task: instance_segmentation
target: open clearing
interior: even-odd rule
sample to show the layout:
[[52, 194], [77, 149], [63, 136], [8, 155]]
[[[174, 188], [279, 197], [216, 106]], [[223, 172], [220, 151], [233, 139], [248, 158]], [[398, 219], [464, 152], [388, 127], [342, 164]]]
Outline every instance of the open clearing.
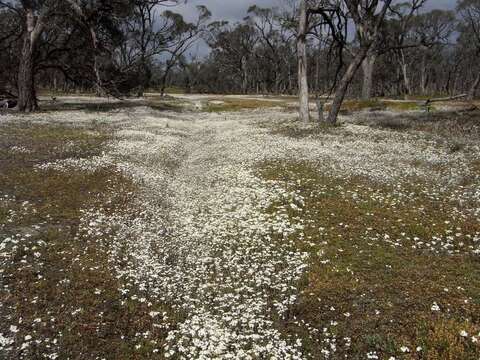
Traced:
[[123, 103], [77, 98], [61, 98], [61, 103], [43, 105], [50, 111], [30, 115], [0, 114], [0, 357], [11, 359], [386, 359], [479, 359], [480, 351], [480, 113], [423, 113], [362, 112], [342, 117], [343, 124], [333, 128], [297, 123], [290, 99], [184, 96], [165, 101], [152, 97], [147, 101]]

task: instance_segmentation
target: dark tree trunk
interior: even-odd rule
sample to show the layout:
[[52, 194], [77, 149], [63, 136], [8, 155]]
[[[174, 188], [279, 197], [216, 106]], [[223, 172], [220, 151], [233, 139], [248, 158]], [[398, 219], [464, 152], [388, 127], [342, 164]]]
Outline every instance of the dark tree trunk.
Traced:
[[346, 72], [342, 78], [335, 92], [333, 101], [331, 109], [328, 116], [327, 122], [332, 125], [336, 123], [341, 106], [344, 100], [349, 86], [353, 79], [355, 75], [365, 58], [369, 49], [368, 47], [366, 48], [360, 48], [358, 52], [351, 63], [348, 67]]
[[167, 78], [168, 74], [166, 73], [162, 76], [161, 85], [161, 89], [160, 93], [161, 97], [165, 96], [166, 86], [167, 82]]
[[171, 70], [173, 66], [174, 62], [172, 61], [170, 61], [166, 68], [161, 80], [161, 95], [162, 97], [165, 96], [165, 92], [166, 90], [168, 77]]
[[32, 44], [30, 40], [30, 34], [27, 33], [24, 40], [19, 67], [18, 78], [18, 110], [24, 112], [31, 112], [38, 109], [34, 80], [34, 56]]
[[26, 9], [26, 31], [23, 40], [23, 44], [20, 61], [17, 80], [18, 92], [18, 103], [17, 107], [19, 111], [26, 112], [31, 112], [38, 109], [38, 105], [36, 97], [35, 84], [34, 60], [37, 42], [39, 37], [43, 30], [43, 22], [35, 16], [33, 9]]
[[141, 74], [139, 90], [138, 90], [137, 94], [139, 97], [143, 97], [146, 90], [150, 86], [151, 72], [150, 68], [145, 58], [141, 58]]

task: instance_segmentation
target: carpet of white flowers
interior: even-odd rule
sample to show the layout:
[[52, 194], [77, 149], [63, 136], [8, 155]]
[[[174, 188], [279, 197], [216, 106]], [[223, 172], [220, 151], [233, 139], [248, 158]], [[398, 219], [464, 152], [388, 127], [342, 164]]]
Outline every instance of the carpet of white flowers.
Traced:
[[[302, 281], [309, 273], [313, 255], [325, 265], [335, 261], [326, 249], [331, 242], [329, 232], [337, 234], [337, 229], [322, 227], [322, 218], [314, 225], [324, 242], [316, 243], [305, 236], [305, 227], [313, 228], [304, 216], [306, 200], [299, 187], [302, 180], [289, 181], [261, 175], [263, 164], [307, 162], [325, 177], [343, 179], [367, 178], [373, 183], [392, 187], [388, 195], [367, 186], [344, 188], [340, 185], [317, 185], [317, 195], [335, 191], [360, 206], [367, 201], [391, 208], [411, 201], [410, 185], [423, 183], [420, 194], [431, 201], [438, 199], [455, 211], [443, 225], [440, 231], [428, 239], [406, 233], [393, 234], [365, 225], [364, 242], [385, 244], [395, 249], [406, 247], [448, 256], [464, 255], [477, 258], [480, 254], [480, 234], [477, 227], [458, 230], [450, 218], [469, 218], [478, 223], [480, 212], [480, 172], [474, 166], [480, 159], [480, 144], [470, 141], [462, 151], [451, 152], [435, 138], [416, 133], [404, 133], [349, 124], [319, 136], [291, 137], [271, 130], [289, 122], [294, 114], [276, 109], [229, 113], [163, 112], [140, 106], [129, 110], [105, 113], [85, 112], [64, 112], [35, 115], [27, 121], [74, 127], [96, 122], [113, 130], [113, 137], [102, 154], [84, 158], [68, 158], [36, 165], [36, 171], [93, 172], [103, 168], [111, 168], [130, 179], [139, 189], [134, 201], [121, 211], [113, 212], [97, 207], [83, 208], [76, 238], [106, 249], [109, 264], [120, 285], [118, 291], [124, 301], [140, 303], [152, 308], [150, 314], [169, 332], [165, 341], [148, 356], [187, 359], [300, 359], [320, 356], [304, 344], [304, 331], [320, 345], [322, 358], [334, 358], [338, 346], [348, 349], [355, 340], [350, 337], [335, 338], [335, 319], [319, 327], [290, 314], [302, 293]], [[39, 339], [27, 334], [21, 341], [15, 335], [22, 323], [8, 324], [9, 332], [0, 333], [0, 349], [13, 358]], [[14, 257], [26, 235], [0, 238], [0, 263], [2, 267]], [[412, 349], [410, 343], [394, 350], [397, 355], [388, 355], [391, 360], [421, 353], [421, 346]], [[166, 303], [178, 316], [175, 320], [154, 310], [155, 303]], [[457, 337], [476, 346], [480, 336], [464, 328]], [[380, 352], [371, 348], [356, 356], [363, 359], [380, 359]], [[425, 305], [430, 313], [443, 311], [443, 306], [429, 300]], [[0, 117], [0, 124], [28, 120], [12, 115]], [[293, 322], [302, 331], [284, 331], [280, 323]], [[51, 352], [44, 357], [56, 358], [55, 342], [51, 342]], [[28, 149], [12, 147], [9, 151], [28, 154]], [[352, 308], [339, 316], [345, 320], [356, 310]], [[155, 339], [147, 333], [142, 337], [155, 343]], [[17, 213], [7, 214], [14, 223]], [[20, 210], [28, 212], [28, 204], [23, 204]], [[337, 226], [343, 230], [350, 225], [341, 223]], [[16, 200], [4, 197], [4, 203]], [[465, 297], [465, 301], [479, 301]]]

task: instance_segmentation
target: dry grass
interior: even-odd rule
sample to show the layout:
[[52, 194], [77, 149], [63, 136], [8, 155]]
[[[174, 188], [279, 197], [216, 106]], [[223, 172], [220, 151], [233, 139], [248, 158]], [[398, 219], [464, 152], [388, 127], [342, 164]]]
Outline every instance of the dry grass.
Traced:
[[455, 137], [477, 138], [480, 134], [480, 111], [469, 111], [467, 112], [438, 112], [427, 114], [405, 114], [397, 115], [381, 114], [358, 116], [353, 122], [360, 125], [367, 125], [376, 128], [401, 131], [410, 130], [423, 132], [450, 138]]

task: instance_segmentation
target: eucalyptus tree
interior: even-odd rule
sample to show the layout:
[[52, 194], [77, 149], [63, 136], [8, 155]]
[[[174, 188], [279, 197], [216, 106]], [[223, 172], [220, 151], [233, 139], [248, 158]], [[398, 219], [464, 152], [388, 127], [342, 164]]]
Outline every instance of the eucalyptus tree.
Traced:
[[473, 72], [473, 81], [468, 92], [469, 99], [473, 99], [475, 96], [477, 91], [480, 86], [480, 68], [478, 65], [478, 58], [480, 54], [480, 0], [460, 0], [457, 6], [457, 10], [461, 17], [461, 21], [459, 25], [459, 29], [461, 34], [460, 42], [464, 44], [469, 49], [468, 53], [469, 57], [473, 58], [475, 66]]
[[420, 59], [418, 63], [420, 75], [420, 91], [423, 95], [427, 94], [427, 88], [429, 81], [435, 80], [430, 78], [428, 69], [434, 66], [436, 58], [443, 58], [446, 54], [442, 52], [443, 47], [448, 44], [455, 29], [455, 15], [450, 11], [436, 9], [430, 12], [421, 14], [415, 18], [414, 27], [417, 40]]
[[281, 93], [288, 89], [291, 85], [290, 79], [291, 71], [291, 51], [295, 34], [292, 28], [286, 23], [283, 15], [278, 8], [262, 8], [256, 5], [252, 5], [247, 12], [248, 16], [245, 19], [247, 23], [251, 24], [258, 34], [258, 41], [255, 53], [257, 68], [256, 74], [258, 83], [263, 83], [263, 90], [275, 93]]
[[351, 1], [345, 1], [345, 6], [349, 16], [352, 20], [354, 24], [358, 43], [358, 48], [355, 55], [346, 69], [345, 73], [341, 79], [335, 92], [332, 105], [327, 120], [330, 124], [336, 123], [339, 112], [346, 95], [348, 88], [356, 73], [371, 49], [375, 46], [378, 41], [381, 27], [388, 9], [393, 0], [383, 0], [383, 2], [378, 0], [353, 0]]
[[[100, 88], [104, 85], [100, 79], [99, 52], [107, 48], [106, 44], [121, 41], [121, 37], [118, 31], [118, 24], [120, 17], [128, 14], [130, 6], [130, 0], [100, 1], [70, 0], [61, 1], [53, 0], [6, 0], [0, 2], [0, 10], [9, 12], [21, 26], [17, 28], [16, 41], [11, 43], [11, 48], [18, 54], [18, 64], [16, 64], [16, 94], [18, 98], [18, 110], [26, 112], [35, 111], [38, 107], [35, 83], [39, 73], [54, 69], [58, 71], [62, 71], [65, 77], [73, 78], [71, 63], [64, 61], [69, 56], [83, 68], [78, 74], [88, 73], [84, 68], [83, 64], [88, 63], [93, 59], [93, 67], [96, 78], [95, 82]], [[88, 38], [90, 46], [85, 47], [84, 38]]]
[[247, 93], [251, 82], [251, 61], [254, 55], [254, 51], [258, 38], [258, 34], [250, 23], [241, 23], [233, 25], [223, 21], [224, 22], [216, 22], [209, 24], [208, 30], [203, 37], [212, 50], [212, 55], [215, 60], [217, 66], [217, 70], [225, 75], [225, 77], [233, 80], [239, 84], [242, 93]]
[[182, 15], [167, 11], [162, 15], [171, 21], [173, 25], [169, 33], [168, 41], [166, 42], [165, 50], [166, 58], [165, 65], [161, 81], [161, 95], [163, 96], [165, 92], [168, 77], [174, 66], [176, 66], [186, 53], [207, 30], [208, 24], [211, 17], [211, 14], [207, 7], [200, 5], [196, 7], [198, 15], [197, 20], [193, 23], [184, 22]]
[[42, 34], [47, 26], [51, 16], [58, 5], [56, 1], [52, 0], [33, 0], [7, 1], [0, 1], [0, 8], [3, 11], [8, 11], [16, 17], [16, 21], [22, 26], [17, 29], [20, 33], [18, 55], [18, 65], [16, 83], [17, 87], [18, 105], [18, 110], [28, 112], [35, 111], [38, 107], [35, 86], [35, 59], [38, 52], [38, 47]]
[[[341, 1], [334, 0], [328, 1], [316, 1], [302, 0], [300, 3], [297, 40], [298, 47], [299, 73], [300, 120], [309, 121], [308, 106], [308, 89], [306, 65], [306, 37], [312, 26], [325, 25], [329, 28], [330, 34], [339, 45], [340, 51], [348, 46], [349, 38], [348, 27], [350, 23], [354, 25], [356, 37], [356, 50], [351, 52], [351, 60], [346, 66], [345, 70], [338, 83], [335, 90], [331, 107], [327, 120], [329, 124], [335, 124], [342, 104], [345, 98], [348, 89], [355, 75], [369, 52], [378, 42], [381, 28], [388, 10], [392, 2], [391, 0], [363, 0]], [[319, 23], [312, 20], [312, 15], [320, 15]]]
[[413, 0], [406, 2], [398, 3], [390, 7], [386, 32], [387, 39], [385, 41], [387, 45], [385, 53], [391, 51], [395, 54], [401, 73], [404, 86], [404, 91], [406, 95], [410, 95], [413, 91], [412, 84], [412, 80], [410, 74], [409, 52], [413, 49], [418, 48], [419, 44], [415, 27], [416, 19], [420, 10], [425, 4], [427, 0]]
[[[310, 94], [308, 78], [309, 76], [308, 61], [309, 57], [308, 48], [308, 42], [310, 37], [314, 37], [321, 38], [326, 31], [328, 36], [337, 39], [343, 35], [343, 30], [345, 27], [346, 22], [340, 15], [339, 8], [340, 10], [339, 2], [324, 0], [301, 0], [298, 9], [296, 38], [297, 42], [298, 87], [299, 101], [299, 116], [301, 121], [306, 122], [310, 121], [309, 106], [309, 98]], [[320, 116], [322, 111], [319, 109]]]
[[197, 6], [198, 15], [196, 21], [191, 23], [186, 21], [183, 16], [169, 9], [165, 10], [166, 7], [173, 7], [181, 1], [161, 0], [133, 0], [133, 14], [126, 18], [122, 25], [122, 29], [125, 39], [117, 50], [118, 61], [124, 69], [132, 69], [137, 74], [138, 86], [138, 95], [142, 96], [144, 92], [150, 85], [153, 75], [152, 70], [156, 63], [163, 59], [165, 64], [161, 80], [163, 93], [168, 75], [171, 70], [190, 47], [197, 41], [211, 15], [207, 8], [203, 6]]
[[115, 84], [108, 80], [103, 73], [107, 71], [111, 71], [112, 63], [111, 58], [114, 48], [124, 40], [121, 28], [121, 22], [131, 14], [133, 4], [131, 0], [115, 0], [111, 1], [103, 0], [94, 1], [88, 0], [65, 0], [70, 5], [73, 12], [72, 20], [78, 24], [83, 30], [84, 36], [89, 39], [90, 45], [90, 53], [92, 57], [92, 72], [94, 76], [94, 82], [97, 95], [101, 95], [107, 92], [115, 91]]

